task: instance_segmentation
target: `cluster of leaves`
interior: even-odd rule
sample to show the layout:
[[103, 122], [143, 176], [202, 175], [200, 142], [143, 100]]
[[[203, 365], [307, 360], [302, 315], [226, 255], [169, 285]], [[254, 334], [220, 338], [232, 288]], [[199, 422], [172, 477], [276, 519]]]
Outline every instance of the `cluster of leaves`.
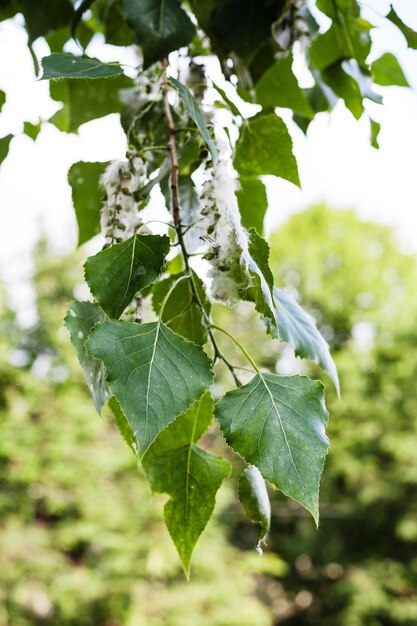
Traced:
[[[195, 0], [181, 7], [175, 0], [83, 0], [75, 10], [64, 0], [56, 3], [53, 11], [38, 12], [25, 0], [7, 3], [0, 16], [5, 18], [22, 11], [31, 41], [44, 35], [53, 53], [42, 60], [43, 78], [51, 80], [51, 95], [64, 106], [50, 121], [69, 133], [90, 120], [119, 110], [128, 143], [128, 168], [111, 180], [105, 171], [106, 203], [113, 194], [117, 201], [107, 216], [112, 227], [101, 234], [110, 238], [104, 249], [85, 261], [85, 277], [95, 302], [71, 302], [66, 323], [98, 412], [109, 401], [123, 436], [139, 456], [153, 489], [170, 495], [165, 511], [166, 523], [188, 574], [192, 551], [213, 510], [216, 492], [229, 470], [228, 462], [197, 445], [215, 415], [228, 445], [249, 464], [240, 481], [239, 495], [250, 517], [261, 523], [260, 544], [265, 538], [269, 525], [264, 479], [309, 510], [318, 523], [318, 489], [328, 442], [325, 432], [327, 417], [322, 383], [300, 376], [287, 377], [261, 371], [236, 338], [215, 325], [205, 284], [191, 267], [190, 255], [201, 255], [213, 266], [213, 283], [220, 277], [238, 299], [252, 302], [273, 337], [291, 344], [298, 355], [320, 363], [338, 388], [337, 374], [327, 346], [313, 320], [287, 292], [275, 287], [268, 261], [270, 248], [261, 235], [267, 200], [261, 176], [276, 175], [298, 185], [299, 177], [288, 128], [274, 110], [277, 106], [290, 109], [304, 131], [317, 112], [329, 110], [340, 97], [356, 117], [363, 115], [365, 98], [381, 101], [371, 85], [408, 84], [396, 59], [388, 53], [369, 66], [371, 24], [363, 20], [356, 0], [317, 0], [317, 10], [328, 17], [332, 25], [323, 33], [304, 2]], [[106, 164], [77, 163], [69, 172], [82, 244], [100, 231], [100, 177]], [[61, 53], [69, 35], [77, 36], [84, 47], [97, 32], [103, 34], [109, 44], [141, 46], [134, 78], [127, 78], [120, 64]], [[154, 187], [159, 186], [166, 200], [173, 238], [152, 233], [141, 217]], [[254, 369], [254, 377], [243, 385], [218, 343], [218, 331], [230, 337]], [[214, 404], [210, 391], [217, 362], [225, 363], [237, 385]], [[214, 109], [203, 114], [207, 89], [217, 94], [215, 103], [229, 110], [229, 121], [222, 133], [230, 139], [230, 150], [222, 147]], [[172, 76], [167, 55], [185, 46], [189, 67], [185, 83]], [[220, 60], [232, 97], [210, 80], [204, 59], [213, 54]], [[315, 85], [302, 90], [293, 72], [294, 53], [303, 54]], [[199, 176], [206, 176], [213, 190], [214, 208], [204, 206]], [[260, 106], [261, 111], [247, 120], [236, 105], [237, 97]], [[133, 224], [124, 222], [123, 197], [136, 210], [134, 235], [123, 237]], [[403, 32], [410, 47], [416, 44], [411, 32], [392, 10], [387, 17]], [[128, 318], [132, 308], [138, 313], [147, 300], [152, 302], [156, 316]], [[373, 142], [376, 146], [377, 126], [371, 120]], [[136, 186], [125, 186], [126, 170]], [[138, 160], [142, 178], [134, 178]], [[233, 170], [241, 185], [237, 192]], [[217, 222], [225, 232], [215, 234]]]

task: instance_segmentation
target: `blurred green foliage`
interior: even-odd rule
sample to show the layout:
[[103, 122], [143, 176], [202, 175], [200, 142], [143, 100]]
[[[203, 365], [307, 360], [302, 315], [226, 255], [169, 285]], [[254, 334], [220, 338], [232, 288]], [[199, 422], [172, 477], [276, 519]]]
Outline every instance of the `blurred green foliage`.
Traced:
[[[415, 258], [400, 252], [391, 232], [378, 224], [360, 222], [354, 213], [318, 206], [291, 218], [271, 239], [276, 285], [289, 287], [314, 316], [332, 347], [341, 378], [342, 398], [339, 402], [330, 382], [326, 380], [332, 444], [321, 486], [320, 530], [300, 507], [271, 490], [273, 519], [267, 551], [261, 559], [253, 550], [258, 532], [234, 500], [235, 474], [220, 492], [215, 516], [198, 546], [191, 582], [186, 583], [161, 517], [164, 497], [149, 497], [149, 488], [132, 454], [117, 433], [109, 417], [98, 419], [61, 322], [69, 298], [79, 291], [78, 261], [73, 258], [54, 260], [39, 249], [35, 279], [39, 323], [32, 329], [20, 332], [10, 311], [2, 312], [0, 394], [0, 626], [58, 625], [67, 626], [235, 626], [414, 626], [417, 622], [417, 390], [417, 272]], [[325, 378], [318, 367], [293, 357], [290, 350], [266, 339], [263, 325], [255, 321], [247, 304], [230, 313], [218, 306], [216, 316], [231, 315], [227, 325], [245, 344], [262, 365], [274, 365], [278, 372], [300, 371]], [[214, 430], [207, 435], [221, 447], [223, 443]], [[25, 367], [13, 368], [8, 362], [19, 360]]]

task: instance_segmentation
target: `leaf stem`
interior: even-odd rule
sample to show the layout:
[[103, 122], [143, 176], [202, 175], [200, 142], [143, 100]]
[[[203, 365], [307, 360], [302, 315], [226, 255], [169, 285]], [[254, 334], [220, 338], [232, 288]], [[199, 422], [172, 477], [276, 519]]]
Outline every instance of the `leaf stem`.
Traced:
[[259, 369], [255, 362], [244, 347], [240, 343], [235, 337], [225, 330], [217, 325], [211, 324], [211, 328], [219, 331], [223, 333], [232, 340], [233, 343], [237, 346], [256, 372], [256, 373], [260, 373]]

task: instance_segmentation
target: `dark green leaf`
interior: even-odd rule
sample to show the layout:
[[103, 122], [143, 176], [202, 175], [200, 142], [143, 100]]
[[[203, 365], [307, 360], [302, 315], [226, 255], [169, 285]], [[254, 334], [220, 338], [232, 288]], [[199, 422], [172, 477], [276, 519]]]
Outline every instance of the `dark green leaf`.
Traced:
[[76, 39], [76, 34], [77, 28], [81, 20], [84, 13], [90, 8], [94, 1], [95, 0], [82, 0], [76, 9], [73, 15], [71, 22], [71, 34], [74, 39]]
[[99, 415], [103, 406], [111, 396], [106, 383], [106, 374], [102, 363], [86, 353], [85, 342], [91, 331], [95, 325], [103, 320], [104, 316], [97, 304], [90, 302], [71, 301], [69, 305], [69, 309], [65, 319], [65, 325], [70, 334], [71, 341], [76, 351], [79, 362], [83, 369], [88, 387], [92, 395], [94, 404]]
[[240, 500], [248, 517], [253, 521], [260, 524], [260, 528], [257, 543], [257, 549], [262, 555], [262, 547], [265, 542], [270, 529], [271, 517], [271, 508], [269, 498], [264, 479], [259, 471], [255, 466], [251, 465], [244, 470], [239, 479], [238, 491]]
[[[193, 342], [199, 345], [205, 344], [207, 337], [207, 333], [199, 307], [195, 301], [191, 287], [190, 280], [180, 280], [174, 288], [165, 305], [162, 315], [162, 321], [176, 333]], [[152, 302], [155, 312], [159, 314], [162, 302], [170, 289], [182, 274], [173, 274], [170, 277], [159, 282], [154, 287], [152, 293]], [[193, 272], [193, 279], [198, 291], [199, 298], [203, 305], [207, 314], [210, 312], [210, 304], [206, 297], [204, 287], [202, 282], [197, 275]]]
[[386, 18], [388, 19], [401, 31], [405, 38], [407, 42], [408, 47], [415, 49], [417, 49], [417, 33], [411, 28], [405, 24], [401, 20], [392, 7]]
[[207, 392], [182, 415], [181, 415], [161, 433], [147, 451], [143, 459], [143, 464], [153, 491], [170, 494], [170, 498], [164, 508], [166, 524], [177, 549], [188, 577], [189, 568], [192, 552], [214, 509], [216, 494], [224, 478], [229, 474], [230, 466], [226, 460], [208, 453], [195, 444], [208, 427], [212, 419], [213, 403], [209, 392]]
[[254, 117], [244, 126], [236, 146], [236, 154], [234, 165], [240, 175], [250, 177], [264, 175], [274, 175], [285, 179], [299, 186], [300, 184], [297, 165], [292, 149], [292, 141], [286, 126], [281, 118], [272, 113]]
[[390, 86], [392, 85], [405, 87], [409, 87], [409, 84], [403, 72], [399, 63], [394, 55], [390, 53], [386, 53], [373, 62], [371, 67], [374, 80], [375, 83], [382, 86]]
[[320, 479], [329, 443], [325, 431], [328, 415], [324, 403], [323, 384], [301, 376], [285, 377], [274, 374], [264, 374], [258, 373], [250, 383], [228, 393], [217, 404], [216, 415], [227, 442], [235, 450], [248, 462], [256, 466], [264, 477], [286, 495], [297, 501], [310, 511], [318, 524], [318, 495]]
[[8, 155], [9, 147], [10, 143], [13, 138], [12, 134], [7, 135], [7, 136], [0, 138], [0, 165]]
[[41, 129], [41, 124], [39, 123], [35, 125], [29, 122], [24, 122], [24, 133], [29, 137], [35, 141]]
[[65, 132], [76, 132], [81, 124], [120, 111], [122, 107], [119, 96], [121, 90], [131, 86], [131, 80], [124, 76], [118, 76], [110, 79], [98, 79], [89, 81], [64, 79], [60, 81], [51, 81], [50, 86], [51, 97], [55, 100], [63, 102], [63, 108], [56, 113], [49, 121]]
[[335, 385], [338, 395], [340, 392], [339, 381], [336, 367], [330, 353], [328, 344], [318, 330], [314, 318], [303, 309], [292, 296], [289, 291], [282, 289], [274, 288], [274, 297], [277, 307], [275, 311], [278, 325], [278, 334], [275, 328], [269, 330], [273, 336], [278, 337], [283, 341], [288, 343], [295, 349], [295, 353], [300, 357], [309, 359], [319, 364], [327, 373]]
[[41, 0], [21, 0], [15, 4], [24, 16], [27, 30], [29, 35], [29, 41], [32, 42], [39, 37], [47, 34], [62, 27], [69, 26], [73, 15], [73, 7], [69, 0]]
[[252, 177], [240, 177], [241, 188], [236, 193], [238, 199], [239, 207], [243, 226], [247, 229], [254, 228], [261, 236], [263, 233], [263, 227], [264, 219], [268, 204], [265, 186], [258, 178]]
[[99, 191], [99, 185], [100, 179], [106, 168], [109, 163], [91, 163], [79, 162], [72, 165], [68, 173], [68, 181], [72, 189], [72, 197], [78, 225], [78, 245], [81, 245], [100, 232], [100, 213], [102, 202]]
[[209, 133], [198, 104], [194, 97], [185, 85], [184, 85], [174, 78], [168, 77], [171, 84], [177, 91], [187, 111], [198, 128], [206, 143], [212, 155], [214, 163], [216, 163], [218, 158], [217, 150]]
[[122, 0], [121, 10], [128, 24], [136, 34], [137, 42], [141, 47], [144, 58], [144, 66], [148, 67], [153, 63], [166, 57], [171, 52], [189, 44], [195, 34], [195, 28], [187, 14], [181, 9], [175, 0]]
[[337, 96], [343, 99], [347, 108], [351, 111], [355, 118], [359, 119], [364, 111], [362, 95], [358, 83], [342, 69], [341, 65], [337, 62], [323, 70], [322, 75], [323, 78]]
[[4, 91], [0, 90], [0, 111], [1, 111], [3, 106], [5, 103], [6, 99], [6, 95]]
[[110, 389], [116, 397], [138, 441], [141, 453], [145, 453], [158, 434], [180, 414], [188, 409], [212, 383], [213, 375], [209, 358], [201, 348], [187, 341], [172, 331], [160, 321], [151, 323], [141, 324], [112, 320], [98, 325], [87, 340], [87, 350], [93, 356], [103, 361], [107, 374], [107, 381]]
[[40, 60], [44, 72], [40, 79], [50, 80], [66, 78], [73, 79], [92, 79], [105, 78], [123, 74], [121, 67], [116, 64], [112, 65], [103, 63], [97, 59], [76, 56], [69, 54], [53, 54]]
[[308, 118], [312, 118], [314, 113], [303, 91], [299, 86], [297, 80], [292, 71], [293, 58], [292, 53], [288, 53], [277, 60], [262, 76], [255, 87], [257, 103], [264, 107], [283, 107], [291, 109], [293, 112]]
[[126, 241], [116, 244], [88, 258], [85, 264], [85, 277], [93, 295], [106, 313], [113, 318], [118, 318], [139, 291], [154, 282], [161, 273], [165, 258], [169, 251], [169, 240], [168, 236], [150, 235], [134, 235]]

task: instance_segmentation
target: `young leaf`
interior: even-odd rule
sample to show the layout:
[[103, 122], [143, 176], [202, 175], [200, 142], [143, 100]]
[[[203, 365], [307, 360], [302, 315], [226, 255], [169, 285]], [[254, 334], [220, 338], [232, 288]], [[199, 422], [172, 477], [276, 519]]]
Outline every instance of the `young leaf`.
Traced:
[[9, 147], [10, 143], [13, 138], [13, 134], [10, 134], [1, 138], [0, 139], [0, 165], [8, 155]]
[[119, 65], [115, 64], [112, 65], [103, 63], [97, 59], [76, 56], [69, 54], [58, 54], [56, 53], [44, 58], [40, 61], [44, 72], [40, 80], [50, 80], [66, 78], [73, 79], [92, 79], [105, 78], [118, 75], [123, 74], [123, 71]]
[[314, 381], [302, 376], [285, 377], [274, 374], [264, 374], [259, 372], [250, 383], [227, 393], [217, 404], [216, 415], [228, 444], [248, 462], [256, 466], [264, 477], [286, 495], [302, 504], [313, 516], [317, 525], [319, 516], [318, 507], [318, 495], [320, 479], [329, 443], [325, 431], [328, 415], [324, 403], [323, 385], [318, 381]]
[[187, 111], [198, 128], [212, 155], [213, 161], [215, 164], [218, 159], [218, 155], [217, 150], [206, 126], [201, 111], [197, 102], [187, 87], [174, 78], [170, 76], [168, 80], [177, 91]]
[[242, 473], [239, 479], [238, 488], [239, 499], [243, 506], [247, 515], [251, 520], [260, 524], [260, 528], [256, 548], [259, 553], [262, 554], [262, 546], [265, 542], [270, 529], [271, 517], [271, 507], [269, 498], [264, 479], [258, 469], [254, 466], [250, 464]]
[[121, 11], [131, 29], [136, 33], [137, 41], [143, 52], [145, 68], [167, 56], [172, 51], [187, 45], [194, 36], [195, 28], [187, 14], [180, 8], [175, 0], [122, 0]]
[[[178, 278], [183, 274], [173, 274], [170, 277], [159, 282], [154, 287], [152, 293], [152, 302], [155, 312], [159, 314], [162, 302], [171, 287], [177, 282], [164, 307], [161, 319], [165, 324], [175, 332], [185, 338], [199, 345], [203, 345], [207, 340], [207, 333], [200, 310], [194, 298], [190, 280], [183, 280], [178, 282]], [[203, 305], [207, 314], [210, 312], [210, 304], [206, 296], [203, 283], [199, 277], [193, 271], [193, 279], [198, 291], [199, 298]]]
[[69, 309], [64, 321], [65, 325], [69, 332], [71, 341], [76, 351], [79, 362], [83, 369], [88, 387], [92, 395], [94, 404], [99, 415], [103, 406], [111, 396], [106, 383], [106, 374], [102, 363], [86, 353], [85, 342], [93, 327], [99, 322], [103, 321], [104, 316], [97, 304], [90, 302], [71, 301], [69, 305]]
[[270, 333], [277, 338], [290, 344], [295, 350], [296, 355], [312, 360], [321, 366], [327, 373], [334, 384], [338, 395], [340, 394], [340, 389], [338, 376], [336, 366], [331, 356], [328, 344], [318, 330], [314, 318], [303, 309], [293, 297], [289, 291], [282, 289], [274, 288], [274, 298], [277, 306], [275, 312], [278, 325], [278, 331], [270, 326], [269, 320], [266, 320], [266, 324]]
[[303, 91], [299, 86], [296, 78], [292, 71], [293, 56], [291, 52], [277, 59], [273, 65], [265, 72], [255, 86], [256, 98], [257, 103], [264, 107], [280, 107], [289, 108], [298, 114], [310, 119], [314, 117], [314, 113]]
[[158, 434], [180, 414], [188, 409], [212, 383], [213, 375], [209, 358], [201, 348], [177, 335], [160, 321], [142, 324], [111, 320], [100, 324], [94, 329], [87, 341], [87, 349], [89, 354], [103, 361], [107, 374], [107, 381], [110, 389], [116, 397], [138, 441], [141, 454], [145, 453]]
[[77, 220], [79, 234], [78, 237], [78, 245], [81, 245], [100, 232], [100, 212], [102, 204], [99, 192], [99, 181], [106, 168], [109, 163], [91, 163], [79, 162], [72, 165], [68, 173], [68, 181], [72, 189], [72, 197]]
[[392, 85], [404, 87], [409, 87], [409, 84], [405, 76], [399, 63], [394, 55], [390, 53], [386, 53], [373, 62], [371, 68], [375, 83], [382, 86], [392, 86]]
[[251, 118], [244, 127], [236, 146], [236, 153], [234, 165], [241, 176], [248, 176], [273, 175], [283, 178], [299, 186], [300, 184], [297, 165], [292, 149], [292, 141], [285, 124], [282, 119], [273, 113]]
[[265, 187], [261, 180], [255, 177], [242, 177], [240, 179], [241, 187], [236, 193], [238, 200], [242, 223], [246, 229], [255, 228], [257, 232], [261, 235], [263, 234], [263, 227], [264, 219], [267, 208], [267, 197]]
[[85, 264], [85, 277], [93, 295], [106, 313], [113, 318], [118, 318], [129, 304], [137, 293], [155, 281], [162, 271], [164, 260], [169, 251], [169, 240], [168, 236], [150, 235], [134, 235], [126, 241], [116, 244], [88, 258]]
[[223, 480], [230, 473], [230, 464], [224, 459], [210, 454], [195, 444], [208, 427], [213, 417], [213, 402], [209, 392], [205, 392], [197, 402], [159, 434], [144, 456], [142, 462], [153, 491], [170, 494], [170, 498], [166, 504], [164, 511], [166, 524], [180, 556], [185, 571], [188, 577], [191, 556], [196, 543], [212, 514], [215, 504], [215, 496]]
[[401, 31], [405, 38], [407, 42], [409, 48], [417, 49], [417, 33], [411, 28], [402, 22], [402, 21], [391, 6], [391, 10], [386, 17]]
[[24, 133], [34, 141], [35, 141], [38, 135], [41, 130], [41, 125], [40, 123], [36, 124], [33, 124], [29, 122], [24, 122]]

